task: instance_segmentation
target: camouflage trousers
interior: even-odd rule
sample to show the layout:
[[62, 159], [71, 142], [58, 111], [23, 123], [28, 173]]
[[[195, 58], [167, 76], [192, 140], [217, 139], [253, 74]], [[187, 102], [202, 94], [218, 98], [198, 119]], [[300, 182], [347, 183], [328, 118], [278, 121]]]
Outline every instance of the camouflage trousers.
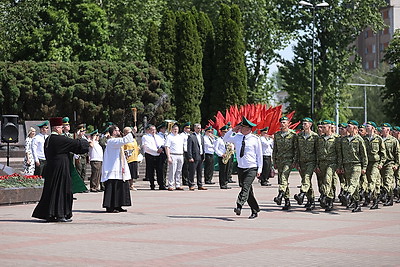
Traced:
[[360, 197], [359, 193], [360, 183], [361, 172], [362, 168], [361, 169], [361, 164], [357, 164], [348, 163], [344, 164], [344, 172], [346, 184], [345, 191], [349, 192], [355, 201], [359, 201]]
[[310, 199], [314, 199], [314, 191], [312, 187], [312, 177], [316, 164], [316, 162], [300, 162], [299, 164], [300, 168], [299, 172], [301, 176], [301, 192], [307, 193], [306, 194], [307, 198]]
[[381, 170], [382, 180], [381, 178], [382, 183], [381, 185], [384, 190], [388, 193], [388, 196], [392, 196], [395, 183], [395, 172], [393, 169], [394, 164], [393, 163], [389, 163], [389, 164], [384, 165], [382, 169]]
[[335, 195], [335, 178], [336, 164], [335, 164], [331, 162], [327, 162], [321, 161], [319, 164], [319, 168], [321, 172], [320, 174], [321, 176], [321, 186], [322, 190], [321, 190], [324, 195], [331, 199], [334, 199]]
[[282, 162], [276, 163], [278, 171], [278, 177], [279, 191], [283, 191], [284, 193], [284, 198], [288, 198], [290, 197], [289, 182], [289, 176], [292, 169], [292, 162], [288, 161], [286, 161]]
[[375, 200], [380, 193], [380, 184], [381, 176], [378, 167], [379, 162], [369, 162], [367, 168], [366, 172], [367, 184], [367, 191], [372, 193], [371, 194], [374, 200]]

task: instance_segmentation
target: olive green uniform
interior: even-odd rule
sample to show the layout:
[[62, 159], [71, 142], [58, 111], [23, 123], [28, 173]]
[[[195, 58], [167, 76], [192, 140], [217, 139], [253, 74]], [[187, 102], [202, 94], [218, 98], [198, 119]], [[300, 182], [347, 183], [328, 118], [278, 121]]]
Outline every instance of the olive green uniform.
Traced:
[[291, 129], [287, 132], [279, 131], [274, 134], [273, 160], [273, 163], [277, 166], [278, 174], [279, 191], [283, 193], [285, 199], [290, 197], [289, 184], [288, 179], [295, 159], [296, 149], [296, 134]]
[[400, 146], [399, 141], [395, 138], [390, 135], [383, 139], [385, 145], [386, 151], [386, 160], [384, 164], [381, 172], [382, 176], [382, 187], [389, 198], [393, 196], [393, 190], [395, 181], [394, 174], [395, 170], [392, 168], [400, 166]]

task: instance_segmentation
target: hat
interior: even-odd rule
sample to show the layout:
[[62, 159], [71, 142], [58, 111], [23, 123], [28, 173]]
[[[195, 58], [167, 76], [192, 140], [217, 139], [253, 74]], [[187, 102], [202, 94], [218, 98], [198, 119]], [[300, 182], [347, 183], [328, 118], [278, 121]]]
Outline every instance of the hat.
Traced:
[[63, 118], [62, 119], [62, 123], [65, 125], [69, 125], [70, 124], [69, 121], [70, 121], [69, 117], [65, 117]]
[[228, 131], [228, 127], [229, 126], [225, 125], [221, 127], [220, 130], [220, 131], [224, 131], [224, 132]]
[[280, 118], [279, 121], [280, 122], [281, 122], [285, 120], [289, 121], [287, 120], [289, 120], [288, 117], [284, 116]]
[[86, 124], [79, 124], [77, 127], [77, 132], [78, 130], [81, 131], [86, 131]]
[[62, 117], [52, 117], [54, 118], [50, 118], [50, 124], [52, 127], [57, 126], [61, 126], [63, 125], [63, 121]]
[[88, 134], [92, 136], [98, 134], [98, 130], [97, 129], [92, 132]]
[[229, 128], [231, 126], [231, 122], [229, 122], [225, 125]]
[[167, 127], [167, 124], [164, 122], [161, 123], [161, 124], [157, 126], [157, 129], [164, 128], [162, 127]]
[[332, 121], [328, 120], [324, 120], [320, 122], [321, 124], [319, 125], [323, 125], [332, 124]]
[[360, 124], [356, 121], [354, 120], [350, 120], [346, 123], [349, 125], [353, 125], [358, 127], [359, 125]]
[[371, 121], [367, 121], [366, 125], [370, 125], [376, 128], [377, 128], [377, 126], [375, 122]]
[[45, 126], [48, 126], [49, 125], [49, 121], [45, 121], [37, 125], [40, 129], [41, 128]]
[[392, 128], [396, 131], [400, 131], [400, 127], [399, 126], [395, 126]]
[[302, 122], [309, 122], [313, 123], [313, 120], [311, 118], [307, 117], [303, 118]]
[[183, 126], [184, 128], [189, 127], [190, 129], [191, 123], [192, 122], [186, 122]]
[[392, 128], [391, 124], [387, 123], [382, 123], [381, 127], [389, 127], [391, 130]]
[[381, 132], [382, 131], [382, 127], [378, 127], [376, 128], [378, 132]]
[[261, 132], [268, 132], [269, 128], [270, 127], [265, 127], [265, 128], [258, 130]]
[[257, 126], [257, 125], [251, 122], [244, 116], [243, 117], [243, 118], [241, 122], [240, 123], [241, 126], [253, 127]]
[[205, 131], [212, 131], [213, 130], [212, 126], [210, 126], [206, 128]]
[[365, 128], [365, 125], [363, 124], [361, 125], [359, 125], [358, 128], [360, 129]]
[[339, 123], [338, 127], [342, 128], [346, 128], [348, 124], [346, 123]]

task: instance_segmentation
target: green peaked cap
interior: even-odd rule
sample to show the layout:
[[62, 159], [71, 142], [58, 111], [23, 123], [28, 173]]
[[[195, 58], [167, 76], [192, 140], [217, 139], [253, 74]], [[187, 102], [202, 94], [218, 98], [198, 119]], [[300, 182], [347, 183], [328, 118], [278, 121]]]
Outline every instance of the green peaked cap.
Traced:
[[244, 116], [243, 115], [242, 123], [241, 121], [240, 125], [249, 127], [253, 127], [257, 126], [257, 125], [251, 122]]

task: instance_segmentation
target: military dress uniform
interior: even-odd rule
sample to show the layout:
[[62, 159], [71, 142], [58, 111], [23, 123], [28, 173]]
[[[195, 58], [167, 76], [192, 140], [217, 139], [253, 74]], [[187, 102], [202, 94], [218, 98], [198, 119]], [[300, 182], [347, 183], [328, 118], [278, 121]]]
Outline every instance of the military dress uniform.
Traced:
[[[85, 154], [75, 154], [74, 157], [75, 161], [75, 165], [76, 169], [83, 181], [85, 181], [86, 177], [86, 168], [87, 164], [89, 161], [89, 157], [88, 153], [83, 153]], [[82, 124], [77, 126], [78, 131], [86, 131], [86, 125], [84, 124]], [[82, 138], [86, 139], [86, 137], [82, 136], [78, 136], [77, 139], [81, 139]]]
[[[282, 198], [283, 196], [285, 200], [285, 205], [282, 209], [287, 209], [290, 207], [290, 203], [289, 199], [290, 195], [289, 186], [289, 176], [296, 157], [295, 155], [296, 153], [295, 145], [296, 139], [296, 133], [290, 129], [287, 131], [279, 131], [274, 134], [273, 161], [277, 168], [278, 172], [278, 179], [279, 189], [278, 196], [274, 198], [274, 202], [281, 206]], [[280, 121], [284, 120], [288, 120], [288, 117], [281, 117]]]
[[[225, 143], [223, 139], [223, 135], [222, 137], [217, 138], [214, 144], [214, 150], [218, 157], [218, 167], [219, 171], [218, 176], [219, 174], [219, 184], [221, 189], [231, 189], [228, 185], [228, 175], [227, 177], [228, 170], [229, 164], [228, 166], [229, 160], [225, 164], [223, 159], [226, 154], [227, 150], [227, 145], [230, 145], [226, 143]], [[228, 127], [226, 125], [220, 128], [221, 133], [225, 133], [228, 131]], [[229, 152], [230, 153], [233, 151]]]

